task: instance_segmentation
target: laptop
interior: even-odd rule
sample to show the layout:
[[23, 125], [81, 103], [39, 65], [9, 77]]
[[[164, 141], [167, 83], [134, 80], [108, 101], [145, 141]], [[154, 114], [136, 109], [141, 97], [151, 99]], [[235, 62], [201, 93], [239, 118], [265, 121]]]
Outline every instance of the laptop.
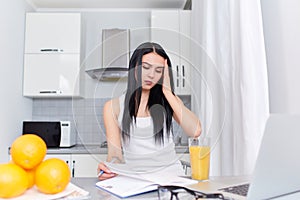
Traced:
[[[254, 171], [250, 183], [246, 183], [235, 185], [222, 186], [218, 191], [224, 194], [224, 196], [230, 199], [247, 199], [252, 200], [267, 199], [271, 199], [284, 196], [298, 192], [300, 192], [300, 115], [282, 114], [271, 114], [267, 121], [264, 133]], [[240, 194], [244, 191], [236, 192], [240, 188], [248, 191], [245, 196]]]

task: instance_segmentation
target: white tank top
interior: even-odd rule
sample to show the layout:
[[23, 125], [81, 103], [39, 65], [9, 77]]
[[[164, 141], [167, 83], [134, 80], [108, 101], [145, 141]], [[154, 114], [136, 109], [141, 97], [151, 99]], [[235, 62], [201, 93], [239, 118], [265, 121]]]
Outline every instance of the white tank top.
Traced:
[[[164, 124], [164, 144], [155, 143], [155, 139], [153, 133], [153, 121], [151, 117], [148, 117], [136, 117], [136, 123], [133, 122], [130, 128], [130, 140], [126, 143], [122, 140], [123, 153], [124, 159], [127, 164], [131, 165], [132, 170], [137, 171], [168, 170], [168, 171], [172, 170], [175, 173], [179, 175], [183, 175], [183, 170], [175, 151], [175, 146], [171, 132], [168, 138], [166, 131], [166, 124]], [[124, 109], [125, 94], [119, 98], [120, 112], [118, 117], [118, 121], [120, 129], [122, 129], [122, 121]]]

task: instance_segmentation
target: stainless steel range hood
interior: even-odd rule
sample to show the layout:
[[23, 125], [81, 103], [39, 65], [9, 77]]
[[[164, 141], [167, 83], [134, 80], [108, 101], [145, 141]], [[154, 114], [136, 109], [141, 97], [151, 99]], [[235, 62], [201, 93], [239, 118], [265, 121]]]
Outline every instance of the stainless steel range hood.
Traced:
[[129, 29], [102, 29], [102, 65], [99, 67], [94, 69], [86, 70], [89, 76], [100, 81], [109, 80], [119, 79], [127, 76], [128, 70], [129, 61], [130, 53], [130, 33]]

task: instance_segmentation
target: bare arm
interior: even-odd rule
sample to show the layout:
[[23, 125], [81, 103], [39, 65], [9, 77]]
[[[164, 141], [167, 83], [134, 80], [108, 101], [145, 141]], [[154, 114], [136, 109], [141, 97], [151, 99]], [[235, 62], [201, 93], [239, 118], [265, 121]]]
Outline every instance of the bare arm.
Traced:
[[122, 158], [121, 143], [120, 128], [118, 124], [118, 120], [119, 108], [118, 101], [116, 98], [105, 103], [103, 111], [104, 124], [106, 131], [106, 136], [108, 147], [108, 152], [107, 161], [110, 162], [113, 157], [119, 158], [117, 159], [121, 161], [122, 161], [123, 157]]
[[200, 121], [196, 115], [185, 106], [178, 96], [174, 95], [170, 89], [170, 80], [167, 62], [167, 60], [165, 60], [164, 78], [163, 83], [163, 92], [165, 96], [173, 110], [174, 111], [173, 116], [176, 121], [183, 129], [186, 134], [192, 137], [196, 137], [200, 136], [201, 132], [201, 125]]
[[[104, 124], [106, 131], [106, 137], [107, 141], [108, 149], [107, 161], [110, 162], [113, 158], [117, 158], [115, 162], [122, 162], [123, 159], [121, 147], [121, 142], [120, 129], [118, 125], [118, 118], [119, 110], [118, 99], [114, 99], [105, 103], [103, 110], [103, 114]], [[103, 170], [104, 172], [99, 178], [100, 180], [104, 180], [115, 176], [115, 174], [110, 171], [104, 163], [100, 163], [98, 166], [98, 171]]]

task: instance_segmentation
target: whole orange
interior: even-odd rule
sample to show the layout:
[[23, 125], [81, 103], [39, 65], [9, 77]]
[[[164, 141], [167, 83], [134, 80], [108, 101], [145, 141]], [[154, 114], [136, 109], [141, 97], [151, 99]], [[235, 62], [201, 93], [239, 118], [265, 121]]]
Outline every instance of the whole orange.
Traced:
[[28, 186], [28, 178], [27, 174], [24, 169], [23, 169], [19, 166], [15, 164], [9, 163], [5, 164], [0, 164], [0, 197], [3, 198], [7, 198], [14, 197], [18, 196], [22, 194], [27, 190]]
[[12, 159], [15, 163], [25, 169], [32, 169], [42, 162], [45, 156], [47, 151], [47, 147], [46, 144], [43, 139], [36, 135], [32, 134], [26, 134], [17, 138], [13, 143], [11, 147], [10, 154], [11, 152]]
[[71, 176], [69, 167], [63, 160], [56, 158], [51, 158], [44, 161], [37, 167], [35, 175], [35, 183], [39, 191], [40, 191], [47, 194], [55, 194], [60, 192], [64, 190], [70, 181]]

